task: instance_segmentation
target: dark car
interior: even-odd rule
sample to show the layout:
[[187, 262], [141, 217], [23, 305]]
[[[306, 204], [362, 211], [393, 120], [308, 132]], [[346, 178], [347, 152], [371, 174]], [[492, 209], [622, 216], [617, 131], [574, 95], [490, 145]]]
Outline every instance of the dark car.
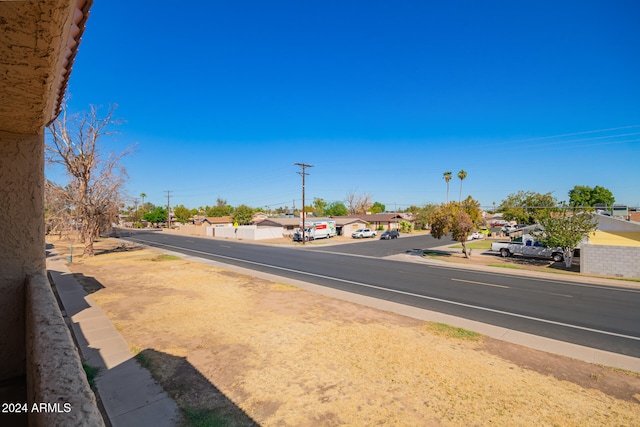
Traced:
[[380, 239], [394, 239], [398, 238], [400, 233], [398, 231], [394, 230], [388, 230], [390, 231], [385, 231], [385, 232], [381, 234]]

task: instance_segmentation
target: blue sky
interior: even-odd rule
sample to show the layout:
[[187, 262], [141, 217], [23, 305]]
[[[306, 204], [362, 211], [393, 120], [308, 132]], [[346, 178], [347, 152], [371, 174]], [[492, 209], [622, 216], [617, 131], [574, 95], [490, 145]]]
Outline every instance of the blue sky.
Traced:
[[[191, 207], [213, 205], [219, 196], [235, 206], [243, 203], [255, 207], [301, 206], [301, 180], [295, 162], [311, 164], [306, 182], [307, 202], [318, 196], [328, 201], [343, 201], [349, 191], [368, 193], [391, 209], [446, 201], [445, 171], [467, 170], [462, 192], [489, 206], [520, 190], [552, 193], [560, 200], [568, 200], [567, 192], [575, 185], [604, 186], [611, 190], [619, 203], [640, 206], [640, 25], [640, 3], [636, 1], [491, 2], [359, 1], [325, 2], [275, 1], [223, 1], [188, 3], [108, 0], [94, 3], [68, 88], [70, 111], [88, 110], [89, 106], [118, 104], [117, 115], [127, 122], [119, 126], [117, 140], [104, 142], [115, 149], [136, 143], [136, 153], [124, 161], [129, 174], [127, 190], [132, 198], [144, 192], [151, 203], [166, 204], [166, 190], [171, 190], [171, 203]], [[460, 180], [451, 180], [450, 198], [458, 200]]]

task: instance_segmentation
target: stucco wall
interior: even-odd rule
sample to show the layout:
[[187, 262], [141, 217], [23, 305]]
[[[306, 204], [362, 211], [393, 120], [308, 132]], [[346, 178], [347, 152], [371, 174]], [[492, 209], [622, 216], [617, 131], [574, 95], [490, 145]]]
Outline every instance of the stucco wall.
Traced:
[[78, 41], [84, 27], [84, 22], [91, 0], [51, 0], [47, 1], [0, 1], [0, 21], [3, 38], [0, 48], [0, 76], [0, 91], [2, 98], [0, 105], [0, 130], [31, 134], [41, 132], [43, 126], [57, 115], [58, 105], [62, 99], [73, 61]]
[[358, 229], [364, 228], [368, 228], [367, 227], [366, 223], [362, 222], [356, 222], [358, 223], [353, 223], [347, 224], [343, 227], [342, 231], [342, 235], [347, 236], [349, 236]]
[[620, 246], [611, 246], [586, 244], [581, 247], [581, 273], [632, 278], [640, 278], [640, 247]]
[[177, 232], [175, 229], [170, 231], [176, 231], [177, 234], [191, 235], [198, 236], [206, 237], [207, 226], [198, 225], [200, 226], [192, 225], [182, 225], [177, 228]]
[[89, 386], [81, 364], [80, 357], [68, 328], [63, 318], [46, 276], [40, 275], [27, 279], [25, 292], [26, 298], [26, 321], [28, 400], [30, 404], [49, 403], [60, 406], [54, 411], [33, 412], [29, 414], [29, 425], [40, 426], [104, 426], [104, 422], [97, 406], [95, 396]]
[[0, 300], [0, 380], [25, 374], [25, 328], [25, 282], [27, 275], [44, 275], [45, 265], [45, 246], [43, 214], [44, 210], [43, 190], [44, 176], [44, 143], [42, 135], [23, 135], [0, 132], [0, 292], [2, 296]]

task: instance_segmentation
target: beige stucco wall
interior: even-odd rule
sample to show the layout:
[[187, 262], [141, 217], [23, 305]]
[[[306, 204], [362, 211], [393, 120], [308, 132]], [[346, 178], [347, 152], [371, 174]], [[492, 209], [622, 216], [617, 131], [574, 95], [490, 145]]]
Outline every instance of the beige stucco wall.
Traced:
[[82, 367], [80, 357], [63, 318], [46, 276], [33, 276], [26, 282], [26, 320], [28, 401], [32, 403], [56, 403], [62, 407], [57, 411], [33, 412], [29, 414], [29, 424], [36, 426], [104, 426], [104, 421], [97, 407], [95, 396], [88, 383]]
[[44, 179], [44, 141], [42, 135], [25, 135], [0, 132], [0, 295], [0, 362], [0, 380], [25, 374], [25, 284], [27, 275], [43, 275], [45, 268], [45, 246], [43, 213], [44, 209], [43, 191]]
[[[207, 227], [202, 225], [198, 226], [194, 225], [181, 225], [175, 230], [170, 230], [171, 232], [175, 232], [176, 234], [191, 235], [197, 236], [206, 237], [207, 233]], [[162, 231], [167, 231], [166, 229]]]
[[66, 74], [71, 64], [69, 60], [75, 43], [74, 38], [80, 34], [80, 29], [75, 25], [83, 18], [75, 7], [83, 7], [86, 1], [68, 0], [54, 1], [0, 1], [0, 28], [3, 34], [3, 41], [0, 45], [0, 76], [0, 91], [2, 98], [0, 105], [0, 130], [18, 132], [29, 134], [38, 133], [55, 115], [64, 90]]

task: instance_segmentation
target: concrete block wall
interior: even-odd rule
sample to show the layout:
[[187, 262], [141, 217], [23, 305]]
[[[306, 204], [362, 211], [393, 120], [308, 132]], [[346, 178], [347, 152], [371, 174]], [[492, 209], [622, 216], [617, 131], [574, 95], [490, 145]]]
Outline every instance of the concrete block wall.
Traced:
[[587, 244], [582, 246], [581, 251], [581, 273], [630, 278], [640, 278], [640, 247], [628, 246], [616, 246], [594, 245]]

